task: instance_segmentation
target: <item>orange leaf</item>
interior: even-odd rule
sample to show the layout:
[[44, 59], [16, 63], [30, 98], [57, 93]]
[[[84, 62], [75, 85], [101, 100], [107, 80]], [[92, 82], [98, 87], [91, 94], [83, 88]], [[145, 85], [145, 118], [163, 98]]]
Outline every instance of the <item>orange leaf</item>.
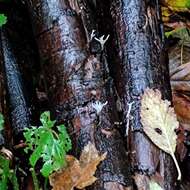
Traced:
[[106, 158], [106, 153], [102, 154], [104, 155], [99, 155], [97, 150], [93, 144], [89, 142], [87, 146], [85, 146], [80, 157], [80, 160], [77, 160], [75, 157], [71, 156], [67, 156], [66, 158], [67, 162], [67, 166], [66, 168], [54, 173], [49, 177], [50, 181], [50, 183], [53, 188], [52, 190], [71, 190], [75, 187], [79, 189], [82, 189], [94, 183], [97, 179], [94, 175], [96, 171], [97, 167], [98, 164]]

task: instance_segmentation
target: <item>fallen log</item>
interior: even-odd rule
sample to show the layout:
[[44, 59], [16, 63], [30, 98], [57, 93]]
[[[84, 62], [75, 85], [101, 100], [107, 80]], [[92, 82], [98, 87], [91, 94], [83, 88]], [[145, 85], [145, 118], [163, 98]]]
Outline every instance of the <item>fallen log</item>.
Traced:
[[4, 61], [4, 67], [6, 79], [7, 92], [9, 97], [11, 125], [12, 127], [14, 136], [22, 136], [22, 131], [23, 133], [24, 128], [29, 127], [30, 124], [29, 119], [29, 112], [25, 98], [23, 91], [23, 88], [20, 74], [14, 53], [12, 52], [11, 45], [4, 31], [1, 32], [1, 37], [2, 49]]
[[[109, 32], [112, 40], [108, 46], [108, 49], [110, 60], [112, 67], [112, 73], [123, 108], [123, 122], [125, 126], [126, 134], [125, 133], [126, 139], [130, 142], [128, 147], [130, 150], [133, 170], [135, 175], [136, 186], [140, 189], [147, 189], [148, 187], [149, 179], [145, 176], [151, 176], [158, 172], [164, 182], [160, 184], [167, 190], [171, 190], [176, 189], [176, 171], [172, 160], [169, 155], [165, 154], [152, 144], [148, 138], [144, 135], [140, 117], [140, 106], [141, 96], [147, 87], [151, 88], [158, 89], [162, 92], [163, 98], [171, 100], [171, 92], [170, 88], [167, 58], [164, 54], [164, 43], [162, 26], [158, 1], [147, 1], [137, 0], [133, 1], [125, 0], [121, 1], [117, 0], [110, 0], [110, 7], [98, 1], [97, 5], [103, 5], [104, 13], [103, 17], [109, 18], [110, 28], [106, 31]], [[100, 24], [104, 31], [106, 29], [102, 27], [105, 25], [103, 18]]]
[[[113, 124], [119, 120], [116, 112], [112, 86], [113, 86], [112, 80], [109, 76], [106, 63], [101, 61], [99, 53], [93, 53], [89, 50], [82, 21], [76, 10], [72, 9], [71, 1], [64, 0], [62, 1], [51, 1], [43, 0], [33, 1], [27, 1], [35, 35], [43, 65], [45, 76], [48, 94], [50, 101], [58, 122], [67, 123], [70, 134], [73, 138], [73, 146], [75, 153], [79, 154], [85, 145], [90, 141], [96, 145], [97, 149], [101, 152], [107, 152], [107, 158], [99, 167], [97, 174], [98, 180], [95, 185], [89, 188], [100, 190], [106, 189], [109, 190], [129, 189], [127, 186], [131, 184], [129, 177], [129, 172], [126, 168], [128, 163], [127, 159], [127, 155], [122, 138], [117, 127]], [[89, 29], [85, 32], [89, 36]]]
[[[4, 78], [2, 66], [3, 66], [3, 60], [2, 53], [0, 50], [0, 113], [3, 114], [5, 113], [5, 95], [4, 82]], [[5, 144], [4, 135], [3, 133], [5, 132], [2, 130], [1, 129], [0, 136], [0, 147], [4, 145]]]

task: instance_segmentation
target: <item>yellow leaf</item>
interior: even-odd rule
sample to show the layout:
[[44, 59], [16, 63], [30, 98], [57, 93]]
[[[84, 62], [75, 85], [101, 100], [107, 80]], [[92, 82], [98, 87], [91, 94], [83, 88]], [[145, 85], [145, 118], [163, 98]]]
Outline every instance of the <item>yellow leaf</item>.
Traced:
[[164, 22], [168, 22], [169, 21], [169, 17], [172, 15], [172, 11], [167, 7], [162, 6], [161, 8], [162, 14], [162, 19]]
[[188, 0], [165, 0], [168, 5], [170, 8], [171, 9], [175, 11], [189, 11], [190, 5], [190, 1]]
[[66, 158], [67, 162], [67, 166], [66, 168], [54, 173], [49, 177], [51, 186], [53, 187], [53, 190], [71, 190], [75, 187], [79, 189], [82, 189], [94, 183], [97, 179], [94, 175], [97, 168], [97, 165], [106, 158], [106, 153], [102, 154], [104, 155], [99, 155], [98, 151], [97, 150], [93, 144], [89, 142], [84, 148], [80, 157], [80, 160], [77, 160], [75, 157], [71, 156], [67, 156]]
[[143, 127], [144, 131], [149, 138], [151, 139], [154, 144], [167, 153], [171, 155], [175, 163], [176, 167], [178, 171], [178, 180], [182, 179], [181, 178], [181, 173], [177, 162], [174, 154], [176, 147], [176, 142], [177, 136], [174, 129], [178, 128], [179, 124], [177, 120], [175, 115], [174, 110], [171, 106], [170, 102], [166, 100], [162, 100], [160, 91], [147, 88], [145, 91], [141, 101], [141, 120]]
[[149, 186], [150, 190], [163, 190], [163, 189], [159, 184], [152, 180], [149, 182]]

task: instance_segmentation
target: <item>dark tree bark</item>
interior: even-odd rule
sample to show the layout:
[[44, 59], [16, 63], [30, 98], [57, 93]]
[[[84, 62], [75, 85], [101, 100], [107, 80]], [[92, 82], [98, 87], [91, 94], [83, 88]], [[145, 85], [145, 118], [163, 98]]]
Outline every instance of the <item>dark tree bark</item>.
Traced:
[[[131, 189], [148, 190], [150, 177], [159, 177], [158, 183], [166, 190], [176, 190], [176, 170], [171, 157], [153, 145], [143, 132], [143, 128], [140, 119], [140, 106], [141, 96], [147, 87], [160, 89], [164, 99], [171, 100], [171, 95], [167, 62], [167, 53], [164, 48], [164, 35], [161, 20], [158, 0], [111, 0], [107, 1], [101, 0], [31, 0], [21, 1], [13, 0], [13, 4], [0, 2], [0, 10], [6, 10], [9, 19], [8, 23], [1, 32], [0, 73], [0, 91], [0, 111], [7, 115], [7, 109], [5, 105], [5, 93], [3, 89], [5, 84], [8, 96], [7, 102], [10, 107], [11, 126], [13, 130], [14, 140], [18, 143], [22, 138], [23, 129], [29, 126], [32, 120], [38, 120], [41, 109], [50, 108], [58, 122], [66, 124], [73, 143], [73, 154], [79, 156], [81, 151], [88, 142], [92, 142], [101, 153], [107, 152], [107, 158], [99, 166], [96, 173], [98, 180], [86, 189], [101, 190], [126, 190]], [[38, 87], [46, 90], [48, 98], [44, 92], [45, 101], [37, 99], [35, 91]], [[19, 158], [19, 164], [25, 163], [26, 158], [18, 150], [14, 152]], [[102, 35], [110, 36], [104, 45], [100, 43]], [[38, 62], [38, 56], [33, 38], [37, 41], [41, 63]], [[34, 37], [28, 18], [29, 14], [32, 22]], [[44, 104], [37, 109], [33, 109], [39, 102]], [[40, 86], [39, 78], [45, 81], [45, 85]], [[0, 146], [5, 142], [0, 133]], [[29, 187], [24, 182], [20, 188], [25, 189]], [[132, 173], [134, 177], [135, 184], [132, 185]], [[3, 71], [5, 76], [5, 83], [2, 75]], [[36, 113], [33, 119], [31, 112]], [[23, 164], [24, 170], [28, 167]]]
[[2, 49], [4, 61], [4, 68], [5, 72], [7, 89], [9, 98], [11, 123], [13, 131], [14, 136], [20, 136], [22, 133], [25, 127], [29, 127], [29, 112], [23, 91], [23, 88], [21, 79], [21, 75], [13, 52], [12, 51], [10, 43], [4, 31], [2, 32], [1, 33], [1, 37]]
[[[142, 93], [147, 87], [159, 89], [162, 93], [164, 98], [171, 100], [170, 86], [169, 81], [168, 66], [166, 60], [163, 55], [164, 49], [162, 28], [158, 1], [147, 1], [137, 0], [133, 1], [127, 0], [110, 0], [110, 8], [104, 4], [105, 15], [109, 16], [106, 12], [110, 12], [110, 32], [113, 36], [112, 41], [108, 48], [109, 52], [110, 60], [113, 60], [110, 65], [114, 65], [112, 72], [123, 107], [123, 121], [126, 131], [128, 131], [128, 122], [130, 129], [127, 138], [130, 143], [129, 145], [130, 149], [133, 169], [135, 173], [135, 178], [136, 184], [139, 189], [147, 189], [148, 187], [147, 175], [152, 175], [158, 172], [163, 177], [164, 183], [163, 185], [165, 190], [171, 190], [176, 189], [175, 183], [176, 175], [176, 171], [172, 160], [169, 155], [166, 154], [156, 148], [144, 134], [141, 122], [140, 121], [140, 102]], [[128, 113], [131, 102], [133, 103], [129, 118]], [[144, 182], [142, 184], [138, 183], [140, 179]], [[102, 18], [101, 26], [105, 25]], [[98, 5], [102, 5], [99, 1]], [[138, 174], [143, 174], [142, 176]]]
[[[3, 71], [3, 78], [5, 78], [4, 85], [4, 92], [6, 88], [7, 93], [6, 100], [7, 103], [4, 109], [3, 115], [7, 118], [5, 119], [10, 118], [11, 125], [7, 125], [8, 121], [5, 126], [6, 132], [4, 135], [6, 141], [5, 146], [10, 148], [14, 155], [15, 160], [14, 161], [18, 168], [22, 168], [25, 173], [29, 173], [28, 168], [28, 158], [24, 152], [22, 148], [16, 149], [20, 146], [14, 146], [24, 142], [23, 131], [24, 129], [32, 124], [35, 125], [37, 120], [39, 120], [39, 117], [35, 108], [38, 102], [36, 97], [34, 83], [36, 75], [34, 68], [38, 62], [37, 61], [38, 56], [35, 51], [36, 51], [35, 45], [32, 38], [32, 31], [30, 28], [29, 18], [25, 9], [24, 10], [21, 2], [16, 3], [14, 0], [8, 7], [4, 5], [3, 11], [8, 17], [8, 22], [2, 27], [1, 34], [1, 54], [0, 58], [2, 63], [1, 68]], [[28, 177], [24, 176], [23, 177], [23, 173], [15, 169], [18, 175], [18, 179], [20, 183], [20, 189], [26, 189], [28, 181]], [[8, 117], [7, 109], [8, 109], [9, 115]]]
[[[49, 98], [58, 121], [65, 123], [69, 121], [69, 128], [70, 132], [73, 136], [74, 148], [77, 153], [90, 141], [95, 144], [100, 153], [107, 152], [107, 157], [98, 168], [97, 175], [99, 179], [92, 188], [98, 190], [105, 189], [109, 190], [130, 189], [126, 187], [131, 184], [128, 167], [127, 168], [128, 161], [122, 138], [117, 127], [113, 124], [118, 121], [112, 87], [113, 85], [107, 69], [107, 63], [100, 60], [101, 53], [93, 53], [89, 51], [82, 22], [76, 11], [71, 8], [71, 2], [64, 0], [56, 1], [38, 0], [38, 1], [28, 1], [28, 8], [30, 12], [35, 34], [43, 64]], [[93, 107], [97, 103], [104, 105], [100, 112]], [[89, 30], [87, 30], [87, 35], [89, 34]]]
[[[35, 105], [37, 101], [35, 92], [34, 81], [36, 76], [34, 67], [36, 67], [37, 61], [37, 56], [35, 46], [32, 39], [32, 32], [30, 28], [29, 19], [28, 15], [21, 2], [13, 1], [8, 7], [4, 4], [3, 12], [5, 12], [8, 17], [8, 22], [3, 28], [1, 34], [1, 43], [2, 57], [4, 64], [4, 70], [8, 95], [8, 100], [11, 114], [12, 126], [14, 135], [22, 136], [22, 132], [24, 128], [29, 126], [32, 118], [32, 113], [36, 112]], [[20, 139], [13, 139], [17, 141]]]
[[[98, 14], [99, 12], [95, 9], [97, 8], [96, 1], [84, 0], [80, 0], [78, 4], [79, 8], [80, 6], [80, 10], [79, 12], [81, 16], [85, 30], [87, 38], [88, 44], [89, 49], [91, 53], [92, 54], [96, 55], [96, 57], [99, 61], [100, 63], [105, 65], [104, 73], [108, 75], [106, 76], [111, 79], [108, 67], [108, 63], [107, 56], [105, 50], [105, 43], [102, 50], [102, 45], [97, 40], [97, 38], [102, 38], [100, 37], [104, 36], [104, 41], [107, 37], [108, 40], [106, 42], [109, 40], [109, 35], [104, 34], [100, 34], [98, 22], [99, 24], [98, 18], [99, 20]], [[120, 122], [115, 122], [115, 124], [118, 128], [119, 131], [122, 132]], [[112, 97], [114, 93], [115, 96], [116, 94], [115, 89], [113, 84], [111, 80], [111, 88], [114, 89], [112, 93]], [[130, 169], [130, 164], [129, 162], [128, 163], [125, 168], [128, 172]], [[114, 109], [117, 110], [117, 105], [116, 106], [115, 104]], [[129, 159], [127, 157], [128, 162], [129, 161]], [[129, 178], [131, 177], [129, 176], [128, 176]]]
[[[3, 67], [3, 60], [2, 53], [0, 50], [0, 113], [3, 114], [5, 113], [5, 89], [4, 82]], [[4, 131], [1, 131], [0, 134], [0, 148], [3, 144], [4, 145], [5, 142], [4, 137]]]

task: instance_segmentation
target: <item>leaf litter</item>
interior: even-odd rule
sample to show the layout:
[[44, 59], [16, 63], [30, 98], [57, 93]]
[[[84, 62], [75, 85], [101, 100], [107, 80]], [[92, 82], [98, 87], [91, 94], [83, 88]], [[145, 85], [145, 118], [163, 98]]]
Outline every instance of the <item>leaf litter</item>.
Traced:
[[54, 172], [49, 178], [51, 186], [53, 187], [52, 190], [73, 190], [75, 186], [77, 189], [82, 189], [94, 183], [97, 179], [94, 175], [96, 171], [97, 167], [100, 163], [101, 161], [105, 160], [107, 153], [100, 155], [97, 150], [95, 146], [90, 141], [84, 148], [82, 152], [79, 160], [73, 156], [70, 155], [66, 156], [67, 167], [57, 172]]
[[181, 172], [175, 156], [174, 153], [176, 148], [177, 142], [177, 136], [175, 130], [178, 128], [179, 124], [177, 120], [176, 115], [173, 108], [171, 107], [171, 103], [167, 100], [162, 100], [160, 91], [147, 88], [144, 93], [142, 97], [141, 104], [141, 120], [143, 127], [144, 131], [154, 144], [167, 153], [170, 154], [176, 166], [178, 173], [178, 180], [182, 179], [181, 178]]

